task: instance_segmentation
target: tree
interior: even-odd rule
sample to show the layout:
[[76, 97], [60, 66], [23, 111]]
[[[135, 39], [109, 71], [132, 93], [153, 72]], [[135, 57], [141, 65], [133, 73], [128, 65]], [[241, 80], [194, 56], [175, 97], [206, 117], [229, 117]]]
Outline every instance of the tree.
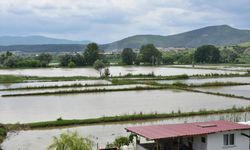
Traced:
[[203, 45], [205, 46], [198, 47], [194, 54], [194, 58], [195, 62], [200, 63], [218, 63], [220, 60], [220, 53], [219, 49], [212, 45]]
[[128, 146], [130, 143], [133, 143], [133, 136], [125, 137], [123, 136], [119, 136], [121, 137], [117, 137], [114, 142], [106, 145], [106, 148], [115, 148], [115, 147], [119, 149], [123, 146], [126, 145]]
[[238, 55], [234, 50], [225, 48], [221, 51], [220, 55], [221, 53], [221, 61], [224, 63], [232, 63], [236, 62], [236, 60], [238, 57]]
[[104, 71], [104, 76], [107, 77], [111, 74], [110, 73], [109, 68], [105, 68]]
[[54, 139], [53, 144], [50, 145], [48, 149], [49, 150], [92, 150], [93, 143], [90, 139], [81, 137], [77, 132], [68, 132], [61, 134], [60, 137], [54, 137]]
[[68, 67], [71, 68], [75, 67], [77, 65], [72, 61], [71, 60], [68, 64]]
[[94, 68], [99, 71], [101, 77], [101, 72], [102, 70], [105, 66], [106, 65], [102, 62], [104, 61], [102, 61], [98, 59], [98, 60], [95, 61], [93, 65]]
[[175, 60], [174, 61], [174, 56], [169, 54], [164, 54], [162, 60], [164, 65], [165, 64], [173, 64]]
[[95, 61], [99, 58], [99, 48], [97, 44], [95, 43], [92, 43], [88, 44], [84, 52], [84, 58], [86, 62], [87, 65], [93, 65]]
[[121, 54], [122, 60], [123, 63], [127, 65], [132, 65], [135, 59], [135, 54], [131, 48], [124, 48]]
[[12, 56], [7, 57], [4, 61], [3, 65], [10, 68], [14, 68], [18, 66], [19, 65], [17, 65], [19, 61], [18, 58], [12, 55]]
[[48, 65], [52, 59], [52, 56], [48, 53], [43, 53], [39, 55], [37, 59], [40, 61], [41, 67], [44, 67], [48, 66]]
[[146, 44], [148, 45], [143, 45], [140, 49], [140, 53], [142, 57], [142, 61], [146, 63], [152, 63], [152, 65], [156, 65], [154, 64], [159, 63], [162, 55], [160, 51], [152, 44]]
[[75, 67], [76, 66], [83, 66], [85, 65], [85, 61], [83, 56], [77, 53], [75, 54], [67, 54], [60, 56], [60, 65], [65, 67], [69, 67], [70, 62], [72, 64], [73, 61]]

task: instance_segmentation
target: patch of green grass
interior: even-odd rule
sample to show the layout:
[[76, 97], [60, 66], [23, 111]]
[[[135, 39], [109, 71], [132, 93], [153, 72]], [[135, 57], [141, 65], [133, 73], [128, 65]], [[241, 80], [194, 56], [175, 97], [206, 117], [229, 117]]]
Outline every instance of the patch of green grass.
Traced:
[[189, 76], [191, 78], [203, 78], [201, 79], [206, 78], [213, 78], [228, 77], [249, 77], [250, 75], [247, 71], [246, 73], [242, 74], [238, 73], [232, 73], [220, 74], [216, 73], [206, 74], [200, 74]]
[[235, 108], [237, 107], [233, 107], [228, 109], [214, 110], [207, 110], [203, 109], [199, 111], [195, 112], [182, 112], [180, 111], [176, 112], [157, 114], [159, 113], [143, 114], [144, 113], [127, 115], [114, 116], [95, 118], [78, 120], [80, 119], [66, 120], [62, 119], [53, 121], [39, 122], [25, 124], [22, 126], [24, 126], [30, 129], [42, 128], [59, 127], [67, 126], [80, 125], [89, 125], [93, 124], [110, 123], [116, 122], [131, 121], [135, 121], [153, 119], [163, 119], [181, 117], [199, 116], [204, 115], [211, 115], [216, 114], [231, 113], [248, 112], [250, 111], [250, 107], [243, 107]]
[[146, 90], [151, 90], [166, 89], [170, 87], [164, 86], [159, 87], [151, 86], [146, 87], [138, 86], [136, 87], [131, 88], [115, 89], [104, 89], [106, 88], [98, 89], [93, 89], [77, 90], [65, 90], [51, 92], [47, 92], [27, 93], [9, 94], [5, 94], [1, 96], [4, 97], [12, 97], [23, 96], [27, 96], [44, 95], [48, 95], [61, 94], [65, 94], [82, 93], [89, 93], [106, 92], [114, 92], [125, 91], [129, 91]]
[[[7, 130], [4, 125], [1, 125], [0, 123], [0, 146], [2, 142], [3, 142], [7, 135]], [[1, 150], [1, 145], [0, 148]]]
[[226, 97], [235, 98], [246, 100], [250, 100], [250, 98], [248, 97], [240, 96], [232, 94], [218, 93], [220, 92], [214, 93], [216, 92], [203, 91], [187, 88], [180, 88], [183, 90], [194, 92], [199, 93], [210, 94], [211, 95], [222, 96]]
[[0, 75], [0, 83], [17, 83], [24, 82], [25, 79], [26, 81], [26, 77], [21, 76], [7, 75]]
[[206, 83], [198, 85], [192, 84], [188, 86], [191, 87], [211, 87], [226, 86], [233, 86], [246, 85], [250, 85], [250, 83], [244, 83], [230, 82], [210, 82]]
[[43, 89], [47, 89], [62, 88], [71, 88], [82, 87], [86, 87], [101, 86], [115, 86], [111, 84], [77, 84], [79, 83], [75, 84], [63, 85], [58, 86], [60, 85], [44, 86], [35, 86], [31, 87], [33, 86], [22, 87], [14, 88], [0, 89], [0, 91], [5, 91], [20, 90], [28, 90]]

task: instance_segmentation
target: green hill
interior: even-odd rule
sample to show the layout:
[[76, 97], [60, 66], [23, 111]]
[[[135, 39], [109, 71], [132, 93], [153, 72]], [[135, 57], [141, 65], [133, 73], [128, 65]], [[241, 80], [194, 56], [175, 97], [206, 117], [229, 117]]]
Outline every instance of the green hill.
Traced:
[[230, 27], [231, 26], [225, 25], [221, 25], [219, 26], [211, 26], [191, 31], [179, 34], [166, 36], [154, 35], [138, 35], [126, 38], [109, 44], [104, 45], [105, 50], [106, 49], [121, 49], [125, 47], [135, 48], [139, 48], [141, 45], [149, 43], [155, 44], [157, 47], [161, 47], [165, 48], [170, 47], [197, 47], [206, 44], [221, 45], [219, 46], [229, 45], [233, 45], [241, 43], [248, 41], [250, 41], [250, 30], [242, 30]]

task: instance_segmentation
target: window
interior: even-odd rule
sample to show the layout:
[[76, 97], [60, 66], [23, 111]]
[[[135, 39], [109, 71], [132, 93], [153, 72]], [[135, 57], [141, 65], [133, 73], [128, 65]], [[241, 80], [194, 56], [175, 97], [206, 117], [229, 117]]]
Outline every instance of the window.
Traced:
[[205, 137], [201, 137], [201, 141], [202, 143], [206, 143], [206, 138]]
[[224, 146], [234, 145], [235, 144], [234, 139], [234, 134], [224, 134], [223, 139], [224, 137]]

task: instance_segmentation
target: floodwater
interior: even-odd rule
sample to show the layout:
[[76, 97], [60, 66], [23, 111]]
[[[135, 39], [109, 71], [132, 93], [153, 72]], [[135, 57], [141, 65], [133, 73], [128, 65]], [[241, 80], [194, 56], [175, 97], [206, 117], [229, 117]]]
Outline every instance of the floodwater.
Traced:
[[250, 113], [238, 113], [236, 114], [225, 114], [215, 115], [203, 116], [189, 117], [170, 119], [155, 120], [147, 121], [142, 121], [122, 123], [110, 124], [97, 125], [87, 126], [72, 127], [57, 129], [35, 130], [26, 131], [22, 131], [15, 133], [9, 133], [7, 139], [2, 143], [3, 150], [18, 150], [16, 149], [25, 150], [43, 150], [47, 148], [53, 141], [53, 137], [58, 136], [63, 132], [72, 131], [76, 131], [82, 136], [86, 136], [92, 139], [94, 143], [94, 148], [96, 148], [98, 142], [99, 148], [104, 148], [107, 143], [113, 142], [116, 137], [123, 136], [127, 136], [129, 135], [124, 128], [132, 126], [150, 125], [163, 124], [183, 123], [186, 122], [201, 122], [215, 120], [241, 121], [250, 120]]
[[[240, 72], [235, 71], [216, 70], [208, 69], [202, 69], [182, 68], [170, 68], [166, 66], [154, 67], [143, 67], [131, 66], [127, 67], [119, 66], [111, 66], [110, 68], [109, 66], [110, 73], [112, 76], [116, 76], [125, 75], [129, 73], [134, 74], [148, 74], [153, 72], [156, 75], [168, 76], [173, 75], [178, 75], [185, 74], [189, 75], [204, 74], [208, 74], [215, 73], [219, 74], [234, 73], [238, 73]], [[36, 76], [42, 76], [46, 77], [55, 76], [91, 76], [95, 77], [99, 76], [99, 72], [92, 68], [40, 68], [38, 69], [1, 69], [0, 72], [1, 75], [7, 74], [12, 75]], [[244, 73], [245, 72], [241, 72], [240, 73]]]
[[77, 84], [88, 85], [105, 84], [111, 84], [111, 82], [106, 80], [78, 80], [74, 81], [68, 81], [52, 82], [35, 82], [19, 83], [12, 83], [4, 84], [0, 84], [0, 90], [3, 89], [16, 88], [33, 87], [40, 87], [53, 86], [57, 86], [72, 85]]
[[239, 66], [235, 66], [219, 65], [195, 65], [195, 67], [192, 66], [194, 65], [170, 65], [173, 67], [178, 67], [193, 68], [197, 68], [212, 69], [219, 69], [223, 70], [238, 71], [245, 71], [250, 70], [250, 67], [248, 66], [243, 66], [245, 65]]
[[103, 86], [99, 86], [81, 87], [74, 87], [60, 88], [56, 88], [40, 89], [36, 89], [18, 90], [8, 90], [0, 91], [0, 95], [19, 94], [25, 94], [40, 93], [55, 92], [61, 92], [66, 91], [64, 92], [71, 91], [77, 91], [90, 90], [94, 90], [111, 89], [124, 89], [140, 87], [148, 87], [148, 85], [142, 84], [131, 84], [129, 85], [115, 85]]
[[179, 110], [183, 112], [197, 111], [201, 109], [213, 109], [213, 110], [226, 108], [230, 108], [234, 106], [246, 106], [250, 105], [250, 101], [211, 95], [175, 90], [146, 90], [142, 91], [130, 91], [116, 92], [90, 93], [78, 94], [60, 95], [38, 96], [8, 97], [0, 97], [0, 123], [14, 123], [19, 122], [23, 123], [41, 121], [55, 120], [60, 117], [64, 119], [80, 119], [119, 115], [138, 113], [152, 113], [156, 112], [161, 113], [169, 113], [173, 111], [177, 112]]
[[245, 85], [241, 86], [228, 86], [220, 87], [222, 86], [218, 87], [211, 87], [197, 88], [198, 90], [205, 91], [213, 92], [218, 93], [231, 94], [239, 96], [242, 96], [250, 98], [250, 85]]
[[178, 82], [187, 84], [191, 85], [189, 84], [199, 85], [207, 83], [216, 82], [228, 82], [245, 83], [250, 83], [250, 77], [228, 77], [226, 78], [215, 78], [199, 79], [194, 79], [178, 80], [161, 80], [157, 81], [158, 83], [163, 84], [172, 84]]

